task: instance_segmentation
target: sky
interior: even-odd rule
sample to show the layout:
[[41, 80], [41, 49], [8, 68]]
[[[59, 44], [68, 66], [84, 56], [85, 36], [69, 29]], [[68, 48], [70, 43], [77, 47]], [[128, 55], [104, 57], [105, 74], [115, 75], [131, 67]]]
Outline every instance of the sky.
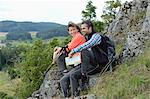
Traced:
[[[69, 21], [73, 21], [73, 22], [77, 23], [81, 22], [82, 16], [81, 12], [83, 11], [81, 10], [85, 10], [87, 3], [90, 0], [0, 0], [0, 21], [9, 20], [18, 21], [22, 22], [23, 21], [42, 22], [53, 22], [57, 23], [64, 24], [66, 25]], [[100, 19], [100, 17], [104, 8], [105, 3], [104, 2], [108, 0], [92, 0], [93, 4], [93, 5], [97, 7], [96, 11], [97, 15], [97, 19]], [[126, 0], [120, 0], [124, 2]], [[127, 0], [129, 1], [131, 0]]]

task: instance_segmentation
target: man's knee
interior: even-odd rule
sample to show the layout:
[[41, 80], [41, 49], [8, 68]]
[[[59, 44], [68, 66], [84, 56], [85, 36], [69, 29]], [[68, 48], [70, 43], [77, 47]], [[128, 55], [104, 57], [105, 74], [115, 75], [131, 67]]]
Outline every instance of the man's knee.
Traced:
[[74, 74], [76, 73], [71, 73], [70, 75], [70, 79], [74, 79], [76, 75]]
[[63, 76], [60, 80], [60, 84], [62, 84], [66, 82], [68, 78], [65, 76]]
[[70, 78], [71, 80], [75, 80], [76, 79], [77, 80], [81, 78], [81, 73], [77, 72], [76, 73], [72, 73], [70, 74]]
[[81, 54], [85, 54], [89, 52], [87, 51], [89, 50], [85, 49], [81, 51]]
[[88, 50], [84, 49], [86, 50], [82, 50], [81, 52], [81, 56], [84, 56], [82, 57], [89, 55], [90, 54]]

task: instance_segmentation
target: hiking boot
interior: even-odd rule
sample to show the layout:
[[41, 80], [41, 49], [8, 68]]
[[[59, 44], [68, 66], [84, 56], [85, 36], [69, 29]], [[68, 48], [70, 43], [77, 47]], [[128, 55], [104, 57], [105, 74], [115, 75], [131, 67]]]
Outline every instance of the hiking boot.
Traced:
[[87, 75], [83, 75], [81, 76], [81, 80], [80, 89], [83, 90], [88, 89], [89, 81], [89, 77]]
[[84, 83], [88, 83], [89, 81], [89, 77], [85, 74], [84, 73], [81, 77], [81, 82]]

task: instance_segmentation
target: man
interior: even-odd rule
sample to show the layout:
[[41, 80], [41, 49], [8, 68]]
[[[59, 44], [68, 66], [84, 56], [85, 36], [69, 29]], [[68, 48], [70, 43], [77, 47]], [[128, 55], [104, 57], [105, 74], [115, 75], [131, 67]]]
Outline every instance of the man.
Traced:
[[101, 68], [107, 64], [108, 60], [107, 56], [103, 53], [100, 51], [102, 50], [106, 52], [107, 54], [107, 48], [105, 40], [102, 37], [102, 36], [94, 31], [93, 25], [91, 21], [87, 20], [88, 21], [83, 21], [81, 24], [81, 32], [84, 33], [87, 40], [87, 42], [75, 48], [70, 52], [68, 56], [71, 57], [72, 57], [72, 55], [78, 52], [81, 52], [81, 61], [82, 59], [81, 68], [77, 70], [79, 71], [75, 71], [70, 74], [70, 81], [73, 94], [75, 97], [79, 96], [78, 84], [78, 80], [82, 78], [86, 77], [86, 76], [91, 70], [95, 69], [95, 68], [99, 63], [100, 67], [98, 71], [97, 70], [92, 73], [94, 73], [99, 72]]

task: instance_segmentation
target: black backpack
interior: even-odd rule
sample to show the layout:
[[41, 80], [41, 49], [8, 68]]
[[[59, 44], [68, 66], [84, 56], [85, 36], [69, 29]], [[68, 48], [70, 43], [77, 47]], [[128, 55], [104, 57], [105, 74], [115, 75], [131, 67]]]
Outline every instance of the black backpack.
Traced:
[[[107, 36], [103, 34], [99, 34], [101, 33], [98, 34], [102, 37], [103, 41], [103, 42], [106, 46], [107, 51], [102, 49], [99, 47], [98, 46], [98, 50], [106, 56], [107, 56], [108, 60], [108, 63], [106, 64], [105, 65], [100, 72], [100, 76], [106, 71], [109, 69], [112, 73], [113, 69], [113, 66], [115, 66], [116, 55], [115, 48], [115, 44], [113, 40]], [[96, 73], [99, 73], [99, 70], [101, 66], [101, 64], [98, 65], [93, 69], [87, 72], [88, 75], [92, 75]]]
[[[107, 51], [105, 52], [105, 51], [103, 51], [102, 49], [100, 49], [103, 54], [105, 54], [108, 58], [109, 61], [115, 58], [116, 55], [116, 52], [115, 52], [115, 44], [114, 41], [111, 39], [108, 36], [100, 34], [101, 36], [104, 39], [104, 42], [105, 42], [107, 49]], [[107, 53], [106, 53], [107, 52]]]
[[103, 51], [103, 50], [99, 48], [100, 51], [107, 56], [108, 60], [108, 62], [102, 70], [101, 69], [100, 75], [102, 75], [109, 67], [109, 69], [112, 73], [113, 67], [114, 65], [115, 67], [116, 54], [115, 49], [115, 45], [114, 41], [107, 36], [105, 35], [100, 34], [106, 45], [107, 49], [107, 51]]
[[[107, 57], [109, 61], [115, 58], [116, 53], [115, 50], [115, 45], [114, 41], [104, 34], [100, 33], [98, 33], [102, 38], [102, 42], [103, 42], [107, 50], [105, 50], [101, 48], [98, 46], [97, 45], [97, 50], [104, 54], [106, 57], [107, 55]], [[87, 35], [85, 38], [88, 40], [88, 39]], [[91, 36], [92, 36], [92, 35], [91, 34]]]

